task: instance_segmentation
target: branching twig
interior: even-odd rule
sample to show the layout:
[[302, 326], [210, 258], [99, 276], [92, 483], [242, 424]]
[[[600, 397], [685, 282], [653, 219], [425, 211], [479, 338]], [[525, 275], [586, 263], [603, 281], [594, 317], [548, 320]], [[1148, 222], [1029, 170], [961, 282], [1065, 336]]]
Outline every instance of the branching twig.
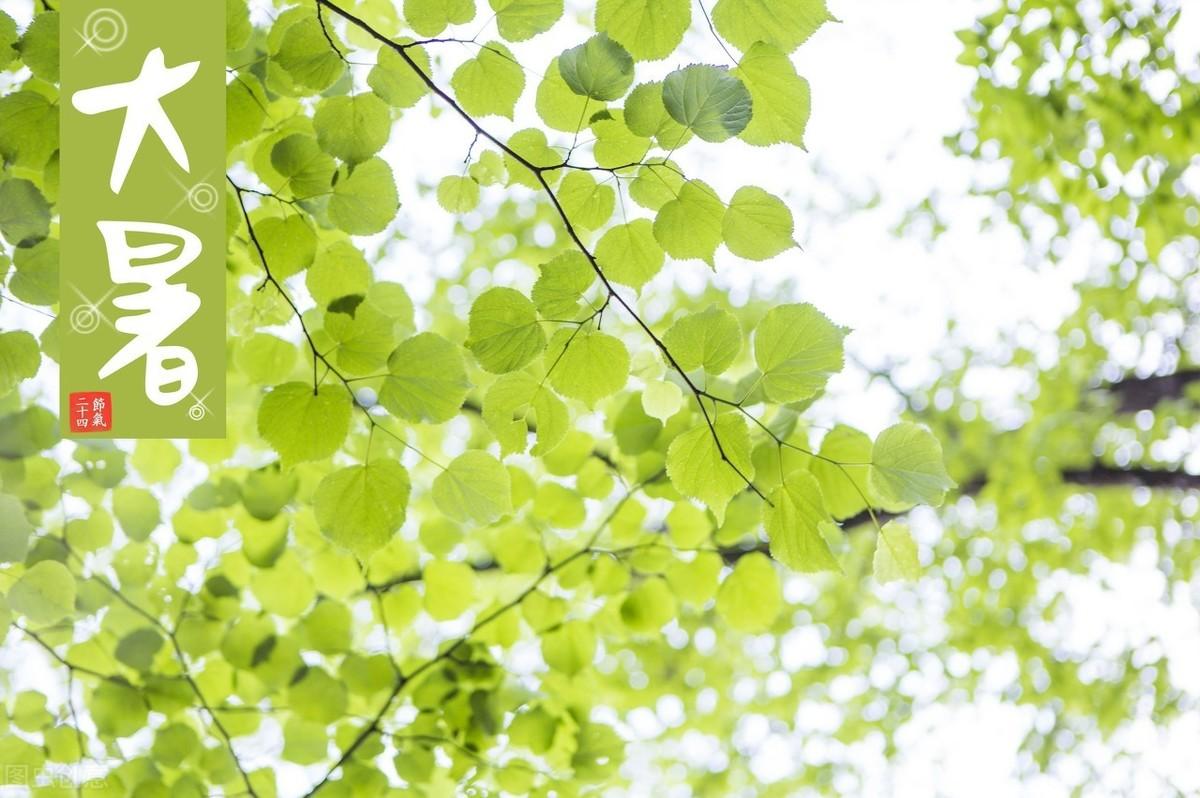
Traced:
[[413, 44], [406, 45], [393, 41], [364, 20], [329, 0], [317, 0], [318, 5], [328, 8], [378, 41], [394, 50], [425, 85], [481, 136], [491, 142], [509, 157], [532, 173], [543, 190], [560, 219], [569, 238], [585, 257], [610, 297], [618, 303], [650, 339], [689, 388], [714, 441], [721, 460], [744, 481], [749, 489], [769, 504], [769, 500], [729, 457], [717, 431], [712, 415], [702, 401], [701, 390], [681, 366], [662, 340], [619, 292], [608, 278], [593, 253], [584, 242], [546, 177], [547, 173], [563, 168], [563, 164], [540, 166], [533, 163], [484, 127], [473, 117], [412, 58], [407, 51]]

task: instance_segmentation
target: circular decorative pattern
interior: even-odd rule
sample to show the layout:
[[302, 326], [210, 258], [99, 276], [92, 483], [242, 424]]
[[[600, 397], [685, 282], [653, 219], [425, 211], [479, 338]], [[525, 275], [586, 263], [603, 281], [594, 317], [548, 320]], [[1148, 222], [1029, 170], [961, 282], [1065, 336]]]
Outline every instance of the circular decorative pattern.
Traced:
[[188, 417], [194, 421], [201, 421], [207, 414], [207, 410], [202, 404], [196, 403], [191, 406], [188, 411]]
[[215, 209], [219, 201], [219, 196], [216, 189], [210, 183], [202, 182], [189, 189], [187, 197], [189, 205], [199, 213], [208, 213]]
[[120, 12], [111, 8], [97, 8], [86, 17], [82, 34], [88, 47], [97, 52], [111, 52], [121, 47], [126, 40], [128, 31], [126, 21]]
[[77, 333], [86, 335], [92, 333], [98, 328], [100, 321], [100, 315], [95, 305], [83, 304], [72, 309], [69, 319], [72, 329]]

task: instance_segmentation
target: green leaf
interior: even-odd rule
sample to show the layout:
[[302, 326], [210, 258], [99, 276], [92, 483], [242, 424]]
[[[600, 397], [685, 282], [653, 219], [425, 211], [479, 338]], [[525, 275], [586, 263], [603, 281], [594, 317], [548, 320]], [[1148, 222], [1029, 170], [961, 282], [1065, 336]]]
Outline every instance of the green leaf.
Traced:
[[475, 598], [477, 578], [470, 566], [461, 562], [441, 560], [434, 560], [427, 564], [422, 573], [422, 579], [424, 586], [424, 608], [434, 620], [450, 620], [456, 618], [470, 608]]
[[467, 113], [475, 117], [498, 115], [512, 119], [516, 104], [525, 86], [524, 72], [512, 53], [502, 43], [490, 42], [480, 49], [478, 55], [460, 65], [451, 78], [451, 84], [458, 102]]
[[916, 544], [907, 525], [891, 521], [883, 526], [878, 534], [873, 564], [875, 580], [882, 583], [898, 580], [915, 581], [920, 578], [920, 566]]
[[306, 286], [319, 307], [327, 307], [335, 300], [346, 296], [367, 294], [371, 284], [371, 269], [361, 252], [351, 242], [343, 240], [335, 242], [320, 250], [305, 275]]
[[594, 118], [590, 126], [595, 138], [592, 146], [593, 156], [598, 166], [609, 169], [622, 169], [642, 162], [654, 145], [649, 138], [636, 135], [626, 125], [621, 111], [614, 110]]
[[306, 269], [314, 261], [317, 245], [317, 237], [304, 215], [297, 213], [284, 218], [270, 217], [254, 223], [255, 233], [273, 277], [279, 280], [285, 279]]
[[684, 35], [691, 23], [691, 4], [686, 0], [599, 0], [596, 6], [595, 19], [596, 30], [603, 32], [622, 45], [638, 60], [652, 61], [662, 59], [672, 54], [681, 43]]
[[439, 335], [427, 332], [419, 334], [401, 343], [388, 358], [389, 375], [385, 378], [379, 394], [379, 401], [389, 412], [412, 422], [442, 423], [456, 416], [470, 388], [460, 348]]
[[359, 304], [353, 315], [337, 312], [326, 313], [324, 331], [334, 343], [333, 348], [321, 346], [342, 372], [352, 375], [367, 375], [375, 373], [382, 367], [392, 350], [395, 338], [393, 319], [374, 306], [372, 302], [367, 301]]
[[725, 509], [733, 496], [748, 487], [746, 481], [754, 477], [749, 432], [742, 415], [726, 413], [716, 417], [711, 430], [707, 424], [701, 424], [675, 438], [668, 448], [666, 470], [672, 483], [680, 493], [703, 502], [715, 515], [719, 524], [724, 522]]
[[387, 104], [373, 93], [364, 93], [351, 96], [337, 96], [324, 99], [317, 105], [312, 122], [321, 149], [333, 156], [350, 163], [361, 163], [380, 151], [387, 142], [391, 131], [391, 115]]
[[336, 163], [330, 155], [323, 151], [315, 138], [302, 134], [295, 134], [282, 139], [273, 146], [271, 153], [271, 165], [286, 181], [282, 189], [289, 190], [294, 197], [302, 198], [324, 194], [331, 189]]
[[655, 227], [648, 219], [636, 219], [631, 222], [614, 226], [605, 232], [596, 246], [595, 255], [605, 274], [610, 280], [639, 289], [660, 272], [665, 260], [665, 255], [656, 238]]
[[594, 407], [597, 401], [622, 389], [627, 382], [630, 366], [628, 350], [620, 339], [594, 330], [562, 329], [557, 332], [550, 342], [545, 358], [549, 372], [549, 380], [559, 394], [582, 401], [590, 407]]
[[725, 206], [712, 188], [698, 180], [688, 180], [681, 188], [676, 199], [667, 202], [659, 212], [653, 224], [653, 234], [665, 252], [677, 260], [700, 259], [711, 265], [717, 248], [721, 242]]
[[737, 48], [746, 53], [756, 42], [766, 42], [788, 54], [803, 43], [824, 23], [837, 20], [827, 10], [825, 0], [719, 0], [713, 8], [712, 19], [718, 33]]
[[113, 512], [126, 535], [133, 540], [145, 541], [161, 521], [158, 499], [146, 489], [123, 485], [112, 490], [112, 504]]
[[241, 73], [235, 79], [226, 84], [226, 102], [225, 106], [226, 120], [226, 149], [230, 150], [258, 135], [267, 119], [266, 109], [268, 101], [261, 83], [255, 76]]
[[662, 423], [645, 412], [641, 404], [634, 396], [630, 396], [625, 401], [612, 424], [614, 437], [619, 448], [624, 453], [637, 456], [649, 452], [658, 439], [663, 427]]
[[468, 175], [482, 186], [500, 185], [506, 183], [508, 179], [507, 169], [504, 160], [506, 156], [502, 156], [498, 151], [491, 149], [483, 151], [478, 157], [468, 168]]
[[752, 552], [741, 557], [730, 574], [721, 585], [717, 594], [716, 611], [733, 629], [750, 633], [760, 633], [769, 630], [783, 607], [782, 590], [777, 570], [766, 556], [759, 552]]
[[808, 82], [798, 75], [788, 56], [773, 45], [758, 41], [744, 55], [734, 73], [747, 87], [753, 100], [753, 116], [740, 137], [749, 144], [763, 146], [778, 143], [788, 143], [804, 148], [803, 136], [811, 111], [811, 94]]
[[347, 605], [335, 600], [322, 600], [300, 621], [304, 636], [304, 646], [325, 654], [345, 653], [351, 649], [353, 642], [353, 616]]
[[18, 562], [24, 559], [29, 548], [35, 530], [19, 500], [11, 495], [0, 493], [0, 562]]
[[641, 206], [650, 210], [658, 210], [677, 197], [686, 180], [673, 163], [662, 159], [653, 159], [644, 166], [639, 168], [636, 177], [629, 186], [630, 197]]
[[471, 21], [475, 15], [475, 0], [404, 0], [403, 9], [405, 21], [418, 34], [425, 37], [438, 36], [449, 24], [463, 24]]
[[847, 330], [837, 326], [810, 304], [790, 304], [774, 307], [764, 317], [754, 332], [754, 352], [756, 364], [762, 373], [761, 386], [768, 400], [784, 403], [807, 399], [823, 389], [830, 376], [840, 371], [843, 365], [843, 340]]
[[411, 330], [414, 324], [414, 309], [412, 301], [404, 287], [398, 283], [384, 281], [373, 283], [367, 290], [367, 301], [373, 306], [394, 320], [398, 327]]
[[442, 208], [448, 212], [458, 214], [467, 212], [473, 209], [479, 204], [480, 190], [478, 183], [470, 177], [461, 176], [447, 176], [440, 181], [437, 190], [437, 199]]
[[818, 482], [812, 475], [803, 471], [794, 471], [786, 475], [782, 485], [770, 494], [771, 503], [763, 509], [765, 527], [769, 540], [771, 556], [793, 570], [801, 572], [842, 571], [821, 531], [822, 524], [831, 524], [831, 519], [825, 507]]
[[596, 636], [590, 624], [583, 621], [568, 621], [556, 629], [548, 632], [542, 637], [542, 651], [543, 657], [549, 667], [568, 676], [573, 676], [590, 666], [594, 658], [597, 646]]
[[626, 596], [620, 607], [620, 616], [625, 625], [635, 632], [643, 634], [654, 634], [676, 617], [676, 600], [665, 580], [656, 577], [644, 580]]
[[662, 90], [663, 102], [672, 119], [706, 141], [720, 142], [740, 134], [750, 122], [752, 110], [752, 98], [745, 85], [726, 68], [707, 65], [694, 65], [672, 72], [663, 80]]
[[87, 705], [99, 735], [109, 738], [129, 737], [143, 730], [147, 719], [148, 709], [144, 695], [124, 681], [110, 679], [102, 681], [91, 693]]
[[59, 441], [58, 426], [58, 419], [46, 409], [37, 405], [33, 405], [20, 412], [0, 417], [0, 457], [9, 458], [25, 458], [54, 446]]
[[350, 174], [339, 181], [335, 187], [329, 206], [330, 219], [342, 230], [352, 235], [369, 235], [383, 231], [393, 220], [399, 207], [399, 201], [391, 168], [385, 161], [376, 157], [354, 167]]
[[54, 560], [42, 560], [29, 568], [9, 589], [7, 599], [13, 611], [25, 616], [36, 625], [50, 625], [70, 616], [75, 611], [76, 581], [70, 571], [62, 564]]
[[573, 320], [579, 309], [580, 300], [595, 281], [595, 272], [590, 263], [582, 253], [570, 250], [539, 266], [540, 274], [531, 291], [532, 301], [541, 315], [546, 319]]
[[516, 715], [508, 729], [508, 733], [514, 744], [540, 754], [548, 751], [553, 743], [558, 726], [557, 719], [543, 708], [535, 706]]
[[482, 368], [491, 373], [499, 374], [518, 370], [534, 359], [546, 346], [546, 339], [532, 302], [514, 288], [496, 287], [486, 291], [475, 300], [469, 315], [469, 332], [466, 347], [472, 351]]
[[567, 215], [576, 228], [586, 230], [599, 229], [611, 218], [615, 207], [616, 197], [615, 189], [610, 185], [598, 182], [590, 173], [581, 171], [570, 171], [563, 179], [557, 190], [557, 197]]
[[549, 30], [563, 14], [563, 0], [489, 0], [490, 7], [496, 12], [497, 26], [501, 36], [509, 41], [516, 42], [523, 41]]
[[686, 315], [677, 320], [663, 336], [663, 342], [684, 371], [691, 371], [702, 368], [710, 375], [719, 375], [729, 368], [740, 353], [742, 344], [742, 332], [736, 317], [725, 309], [713, 305], [702, 312]]
[[41, 170], [59, 145], [59, 105], [50, 102], [43, 94], [32, 91], [16, 91], [0, 99], [0, 157], [14, 165]]
[[642, 399], [643, 408], [649, 416], [664, 422], [676, 414], [683, 405], [683, 396], [681, 388], [673, 382], [662, 380], [655, 380], [647, 383], [644, 389]]
[[256, 333], [236, 343], [234, 358], [237, 369], [251, 381], [260, 385], [271, 385], [286, 381], [298, 362], [298, 353], [294, 344], [269, 334]]
[[389, 543], [404, 521], [410, 490], [409, 476], [403, 466], [394, 460], [382, 459], [337, 470], [324, 477], [317, 488], [313, 500], [314, 511], [322, 532], [335, 544], [364, 558]]
[[97, 551], [111, 544], [114, 530], [111, 516], [103, 510], [96, 510], [86, 517], [74, 518], [67, 521], [65, 529], [65, 536], [71, 546], [78, 551]]
[[292, 712], [305, 719], [326, 725], [341, 720], [346, 712], [348, 701], [348, 690], [341, 680], [336, 679], [320, 667], [306, 667], [288, 687], [287, 703]]
[[114, 652], [116, 659], [129, 667], [139, 671], [149, 671], [153, 664], [154, 658], [165, 642], [163, 638], [155, 629], [148, 627], [143, 627], [133, 631], [121, 638], [118, 642]]
[[233, 51], [239, 50], [247, 45], [253, 32], [247, 0], [225, 0], [225, 43], [227, 50]]
[[576, 94], [595, 100], [606, 101], [616, 100], [625, 94], [631, 85], [634, 77], [634, 61], [626, 49], [603, 33], [598, 33], [582, 44], [564, 51], [558, 58], [558, 69], [567, 86]]
[[673, 543], [682, 549], [693, 549], [702, 545], [711, 537], [712, 525], [706, 512], [690, 502], [678, 502], [668, 514], [666, 520], [667, 531]]
[[[255, 555], [261, 567], [253, 574], [250, 584], [253, 595], [265, 612], [287, 618], [300, 618], [316, 598], [315, 586], [299, 557], [292, 551], [286, 550], [273, 556], [268, 552], [275, 545], [269, 544], [260, 549], [248, 551], [247, 556]], [[286, 651], [296, 645], [293, 640], [288, 638]]]
[[[274, 58], [281, 68], [287, 72], [295, 83], [316, 92], [321, 92], [333, 85], [342, 75], [347, 66], [332, 48], [315, 14], [292, 23], [286, 30]], [[329, 30], [328, 35], [333, 36], [333, 31]], [[344, 49], [344, 45], [339, 45], [339, 49]]]
[[553, 449], [564, 437], [570, 426], [570, 419], [565, 405], [541, 382], [525, 372], [514, 372], [500, 377], [490, 387], [483, 401], [482, 418], [499, 441], [503, 453], [525, 452], [529, 425], [528, 416], [531, 411], [536, 421], [537, 441], [531, 452], [537, 457]]
[[[254, 518], [265, 521], [274, 519], [295, 496], [298, 485], [296, 475], [284, 472], [276, 465], [271, 465], [254, 471], [247, 475], [241, 489], [241, 500], [248, 513]], [[273, 545], [266, 545], [263, 559], [272, 561], [279, 552], [273, 552]]]
[[0, 233], [10, 245], [15, 246], [27, 241], [44, 238], [48, 235], [51, 216], [50, 207], [42, 193], [34, 183], [23, 179], [7, 179], [0, 183]]
[[447, 468], [434, 479], [432, 493], [435, 504], [442, 513], [456, 521], [487, 524], [512, 511], [510, 478], [508, 472], [498, 460], [482, 451], [470, 450], [454, 459]]
[[691, 132], [674, 120], [668, 112], [664, 103], [661, 82], [649, 82], [637, 85], [626, 99], [624, 109], [624, 120], [630, 131], [639, 136], [656, 138], [661, 146], [671, 149], [675, 149], [684, 144], [691, 137]]
[[946, 491], [956, 486], [945, 470], [941, 446], [936, 437], [926, 428], [917, 424], [905, 422], [887, 428], [879, 435], [874, 443], [869, 474], [869, 483], [872, 491], [886, 501], [909, 505], [916, 504], [941, 505]]
[[718, 578], [724, 566], [724, 562], [718, 553], [711, 551], [699, 551], [690, 562], [677, 561], [670, 566], [666, 573], [666, 579], [675, 593], [682, 601], [697, 607], [705, 604], [714, 597], [718, 589]]
[[791, 211], [779, 198], [757, 187], [746, 186], [736, 190], [725, 213], [722, 232], [726, 245], [733, 254], [751, 260], [767, 260], [796, 245], [793, 238], [794, 226]]
[[835, 519], [844, 519], [855, 515], [868, 507], [864, 498], [868, 482], [868, 468], [872, 455], [872, 441], [865, 433], [844, 425], [837, 425], [822, 440], [819, 453], [821, 458], [813, 460], [810, 466], [813, 475], [819, 481], [826, 506]]
[[508, 147], [527, 162], [525, 164], [506, 153], [504, 157], [510, 185], [523, 185], [530, 188], [538, 189], [542, 187], [537, 175], [526, 164], [530, 164], [534, 167], [549, 167], [561, 164], [562, 156], [549, 145], [544, 132], [539, 129], [532, 128], [519, 131], [509, 138]]
[[[409, 108], [413, 106], [429, 92], [429, 87], [404, 59], [401, 55], [388, 45], [379, 47], [376, 64], [367, 75], [367, 82], [370, 87], [383, 101], [396, 108]], [[428, 55], [422, 47], [413, 47], [406, 50], [408, 55], [426, 75], [433, 74]], [[403, 45], [412, 42], [408, 39], [398, 39], [398, 43]]]
[[9, 283], [9, 290], [19, 300], [36, 305], [52, 305], [59, 301], [59, 273], [60, 247], [58, 239], [44, 239], [31, 247], [22, 247], [17, 249], [13, 256], [13, 264], [16, 270]]
[[535, 102], [536, 111], [548, 127], [572, 134], [586, 123], [589, 109], [593, 114], [604, 108], [603, 103], [597, 103], [588, 98], [575, 93], [564, 80], [558, 66], [559, 58], [556, 57], [549, 63], [537, 88]]
[[16, 47], [24, 64], [29, 67], [33, 75], [49, 83], [58, 83], [60, 78], [60, 19], [58, 11], [45, 11], [34, 16], [32, 21]]
[[163, 725], [155, 730], [155, 737], [151, 752], [156, 761], [160, 761], [172, 767], [177, 767], [187, 759], [196, 753], [201, 746], [199, 735], [189, 726], [181, 722]]
[[285, 464], [328, 458], [342, 446], [349, 429], [351, 402], [343, 386], [324, 385], [316, 392], [310, 384], [291, 382], [277, 386], [264, 397], [259, 410], [257, 422], [258, 432], [280, 455]]
[[17, 331], [0, 333], [0, 399], [15, 389], [20, 382], [36, 375], [41, 363], [41, 353], [37, 340], [29, 332]]
[[0, 67], [7, 67], [16, 56], [12, 49], [19, 39], [18, 29], [15, 21], [6, 13], [0, 10]]

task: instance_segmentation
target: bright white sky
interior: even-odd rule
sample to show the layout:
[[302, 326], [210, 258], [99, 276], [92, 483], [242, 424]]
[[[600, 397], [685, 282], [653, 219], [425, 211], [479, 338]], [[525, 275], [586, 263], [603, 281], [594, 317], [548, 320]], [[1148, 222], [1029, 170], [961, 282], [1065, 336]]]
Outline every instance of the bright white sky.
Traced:
[[[961, 126], [971, 74], [954, 62], [960, 47], [952, 32], [969, 24], [984, 3], [970, 0], [831, 0], [831, 9], [844, 23], [827, 26], [797, 52], [796, 65], [813, 86], [813, 114], [807, 136], [808, 154], [779, 147], [763, 150], [737, 144], [686, 151], [678, 158], [685, 170], [710, 182], [725, 196], [748, 180], [789, 199], [797, 213], [798, 239], [805, 247], [759, 267], [724, 259], [715, 279], [736, 293], [794, 283], [795, 298], [814, 302], [838, 322], [854, 328], [850, 348], [870, 366], [894, 366], [901, 383], [916, 384], [928, 377], [950, 319], [958, 320], [960, 339], [980, 348], [995, 344], [999, 333], [1025, 324], [1049, 332], [1073, 307], [1072, 282], [1086, 272], [1092, 247], [1052, 270], [1030, 261], [1019, 237], [1004, 227], [980, 233], [977, 223], [992, 212], [987, 203], [965, 196], [973, 171], [946, 153], [941, 138]], [[1017, 749], [1033, 716], [985, 699], [972, 706], [940, 706], [916, 715], [901, 739], [904, 754], [888, 768], [880, 750], [865, 746], [854, 754], [870, 775], [860, 794], [979, 796], [1062, 795], [1054, 782], [1020, 786], [1010, 778]], [[1117, 569], [1106, 580], [1077, 585], [1081, 606], [1092, 607], [1069, 637], [1080, 650], [1101, 638], [1138, 639], [1149, 630], [1173, 630], [1180, 671], [1200, 674], [1200, 625], [1187, 595], [1164, 605], [1154, 590], [1154, 552], [1143, 552], [1130, 569]], [[417, 179], [429, 184], [460, 167], [471, 133], [447, 115], [434, 122], [406, 116], [387, 153], [402, 187]], [[429, 200], [402, 193], [404, 217], [422, 222], [400, 224], [413, 237], [390, 248], [380, 271], [406, 284], [417, 301], [430, 289], [429, 271], [453, 269], [453, 252], [432, 264], [428, 252], [443, 249], [449, 229], [427, 227], [427, 220], [445, 217]], [[890, 390], [851, 369], [835, 380], [829, 412], [873, 432], [894, 421], [900, 406]], [[1187, 766], [1200, 744], [1200, 722], [1191, 719], [1163, 737], [1146, 728], [1134, 744], [1152, 752], [1160, 772], [1172, 774], [1177, 788], [1200, 790], [1200, 773]], [[950, 230], [935, 243], [894, 237], [893, 228], [907, 210], [936, 190]], [[765, 778], [782, 775], [806, 753], [801, 742], [763, 735], [750, 720], [745, 739], [764, 743], [756, 763]], [[515, 48], [521, 61], [538, 68], [580, 36], [568, 29]], [[722, 63], [725, 56], [699, 21], [687, 55], [695, 61]], [[42, 329], [46, 319], [6, 301], [0, 308], [0, 327]], [[1194, 54], [1200, 46], [1200, 7], [1192, 3], [1179, 26], [1180, 50]], [[667, 271], [658, 279], [695, 287], [712, 276], [705, 267], [684, 265]], [[0, 5], [24, 26], [31, 5], [27, 0], [0, 0]], [[1020, 386], [998, 375], [980, 390], [1004, 396]], [[1135, 794], [1161, 795], [1159, 780], [1134, 778]], [[0, 669], [8, 670], [33, 652], [8, 650]], [[882, 200], [874, 208], [854, 210], [850, 197], [864, 202], [877, 194]], [[820, 643], [797, 638], [795, 651], [802, 658]], [[56, 390], [52, 371], [40, 380], [47, 391]], [[997, 663], [997, 681], [1002, 683], [1011, 664]], [[522, 279], [513, 272], [501, 270], [496, 279]], [[19, 680], [41, 681], [27, 668]], [[926, 529], [926, 542], [939, 534], [934, 527]], [[1200, 693], [1194, 677], [1188, 687]]]

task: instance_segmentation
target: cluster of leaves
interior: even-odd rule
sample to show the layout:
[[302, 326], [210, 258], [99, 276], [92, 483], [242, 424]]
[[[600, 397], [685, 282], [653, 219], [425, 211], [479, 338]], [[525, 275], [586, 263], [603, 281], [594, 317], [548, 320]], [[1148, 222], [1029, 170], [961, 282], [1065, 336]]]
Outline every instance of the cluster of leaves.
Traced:
[[[928, 581], [949, 596], [945, 638], [935, 648], [944, 664], [966, 656], [981, 664], [1012, 658], [1020, 673], [998, 689], [979, 664], [948, 680], [938, 702], [961, 690], [1037, 709], [1019, 761], [1023, 776], [1050, 774], [1072, 789], [1121, 792], [1111, 761], [1128, 760], [1139, 783], [1159, 785], [1163, 794], [1185, 794], [1125, 734], [1149, 722], [1166, 731], [1200, 703], [1171, 655], [1172, 631], [1145, 626], [1132, 633], [1118, 627], [1081, 646], [1072, 630], [1098, 611], [1073, 598], [1081, 587], [1096, 597], [1129, 595], [1124, 578], [1153, 585], [1144, 611], [1150, 617], [1195, 583], [1200, 480], [1189, 457], [1200, 419], [1194, 382], [1197, 358], [1197, 228], [1200, 198], [1194, 178], [1200, 135], [1193, 123], [1200, 97], [1200, 73], [1180, 56], [1172, 41], [1181, 3], [1108, 1], [1094, 4], [1027, 0], [998, 4], [961, 34], [961, 62], [976, 70], [968, 126], [949, 142], [951, 150], [987, 166], [977, 187], [1026, 237], [1032, 259], [1051, 267], [1087, 248], [1094, 266], [1077, 287], [1079, 308], [1064, 319], [1053, 340], [1021, 333], [984, 352], [948, 344], [944, 372], [933, 384], [905, 393], [911, 417], [927, 423], [945, 444], [949, 469], [972, 497], [948, 514]], [[1011, 407], [967, 388], [981, 373], [1021, 375], [1026, 386]], [[1089, 746], [1106, 754], [1089, 758]]]
[[980, 186], [981, 191], [997, 198], [1016, 224], [1029, 231], [1048, 218], [1059, 234], [1066, 234], [1080, 218], [1094, 221], [1102, 233], [1138, 258], [1158, 259], [1163, 248], [1200, 223], [1200, 206], [1184, 175], [1195, 161], [1194, 137], [1187, 122], [1200, 112], [1200, 85], [1183, 71], [1171, 38], [1183, 8], [1179, 0], [1156, 0], [1146, 3], [1106, 0], [1093, 6], [1028, 0], [1001, 6], [958, 34], [964, 48], [958, 62], [976, 69], [977, 77], [971, 99], [972, 121], [952, 142], [953, 149], [976, 160], [1005, 163], [1005, 179]]
[[[677, 653], [664, 628], [695, 636], [716, 618], [723, 635], [789, 630], [780, 567], [810, 573], [873, 560], [877, 579], [916, 578], [920, 559], [908, 527], [876, 516], [940, 502], [951, 486], [934, 435], [914, 422], [894, 425], [875, 438], [844, 426], [820, 436], [801, 416], [842, 366], [845, 331], [807, 303], [735, 307], [718, 294], [703, 308], [668, 288], [669, 310], [652, 312], [653, 283], [669, 261], [715, 262], [721, 244], [735, 257], [763, 261], [794, 248], [792, 214], [782, 199], [751, 185], [724, 197], [677, 162], [712, 143], [802, 144], [809, 94], [789, 55], [831, 17], [821, 0], [719, 0], [706, 29], [683, 0], [603, 0], [587, 18], [595, 33], [530, 71], [511, 47], [571, 22], [555, 0], [491, 0], [488, 18], [469, 0], [309, 2], [271, 8], [269, 25], [254, 25], [244, 1], [227, 1], [228, 277], [231, 345], [228, 439], [204, 442], [142, 441], [131, 447], [59, 440], [51, 401], [27, 381], [55, 358], [59, 325], [0, 333], [0, 609], [10, 645], [38, 645], [66, 682], [62, 698], [24, 687], [7, 707], [0, 757], [7, 778], [73, 763], [96, 764], [113, 794], [287, 793], [377, 795], [403, 783], [408, 794], [494, 793], [571, 795], [616, 782], [625, 746], [620, 717], [669, 687], [699, 706], [697, 681], [644, 683]], [[24, 30], [0, 14], [0, 52], [11, 54], [0, 112], [0, 219], [7, 294], [52, 317], [57, 301], [57, 12], [43, 8]], [[422, 220], [406, 219], [399, 202], [416, 204], [417, 185], [398, 185], [384, 148], [404, 146], [406, 124], [420, 113], [475, 137], [464, 168], [431, 189], [445, 212], [475, 218], [463, 260], [483, 263], [488, 277], [459, 309], [452, 280], [417, 308], [404, 285], [379, 277], [389, 243]], [[683, 64], [660, 80], [637, 81], [647, 63], [674, 57], [692, 28], [712, 48], [742, 52], [735, 65]], [[877, 531], [866, 550], [850, 547], [841, 530], [871, 520]], [[731, 764], [708, 781], [744, 785], [747, 772]], [[456, 35], [463, 24], [496, 31], [492, 41]], [[532, 94], [536, 125], [520, 128], [525, 95]], [[518, 252], [490, 252], [495, 238], [521, 241]], [[500, 260], [519, 262], [521, 277], [501, 280]], [[299, 781], [276, 782], [286, 762], [298, 767]], [[519, 664], [530, 643], [540, 654], [532, 671]], [[273, 745], [271, 756], [253, 756], [249, 738]], [[537, 210], [514, 219], [511, 197]], [[730, 678], [717, 665], [707, 685]], [[534, 235], [549, 222], [551, 244]]]

